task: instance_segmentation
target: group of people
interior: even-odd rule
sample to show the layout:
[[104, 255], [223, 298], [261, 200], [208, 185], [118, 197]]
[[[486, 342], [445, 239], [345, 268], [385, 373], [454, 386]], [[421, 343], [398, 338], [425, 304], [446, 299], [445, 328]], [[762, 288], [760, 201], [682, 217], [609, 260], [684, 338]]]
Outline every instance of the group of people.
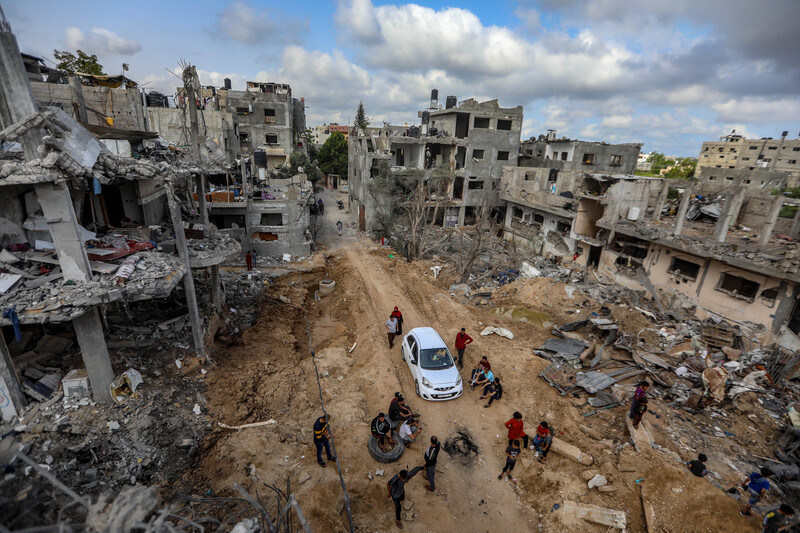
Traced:
[[381, 412], [371, 421], [371, 433], [378, 441], [379, 446], [383, 449], [389, 444], [396, 444], [395, 434], [405, 446], [409, 447], [421, 433], [422, 429], [418, 422], [419, 414], [415, 413], [406, 405], [404, 398], [398, 391], [390, 403], [388, 411], [388, 421], [386, 414]]
[[472, 391], [477, 386], [481, 392], [480, 399], [488, 399], [488, 403], [484, 404], [484, 408], [489, 408], [494, 401], [500, 399], [503, 394], [503, 388], [499, 378], [494, 375], [491, 369], [491, 365], [488, 360], [487, 356], [482, 356], [472, 371], [469, 391]]
[[431, 492], [435, 491], [435, 480], [436, 466], [440, 449], [440, 444], [439, 440], [436, 436], [432, 436], [429, 445], [425, 450], [423, 454], [424, 465], [416, 466], [410, 471], [403, 469], [392, 477], [387, 483], [387, 491], [395, 506], [396, 526], [401, 529], [403, 528], [401, 517], [401, 508], [402, 502], [405, 498], [405, 484], [420, 471], [424, 470], [425, 479], [428, 481], [425, 485], [425, 489]]
[[248, 250], [245, 255], [246, 266], [246, 270], [249, 271], [253, 270], [254, 266], [257, 266], [257, 261], [258, 255], [255, 250]]
[[[510, 481], [512, 478], [512, 473], [518, 457], [522, 449], [528, 449], [529, 437], [524, 430], [524, 423], [522, 415], [519, 411], [515, 411], [510, 419], [504, 424], [508, 431], [508, 445], [505, 451], [506, 457], [506, 462], [504, 467], [497, 479], [501, 480], [505, 474]], [[540, 463], [544, 463], [553, 441], [553, 433], [547, 421], [542, 421], [538, 426], [530, 449], [534, 451], [534, 456]], [[522, 440], [522, 447], [520, 447], [520, 440]]]

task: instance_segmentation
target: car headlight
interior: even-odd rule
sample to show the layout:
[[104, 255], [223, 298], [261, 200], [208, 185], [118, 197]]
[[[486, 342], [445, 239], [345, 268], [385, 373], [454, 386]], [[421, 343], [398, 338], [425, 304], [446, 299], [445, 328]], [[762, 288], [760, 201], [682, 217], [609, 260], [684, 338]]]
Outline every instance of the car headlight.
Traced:
[[461, 385], [462, 381], [462, 379], [460, 375], [457, 379], [456, 383], [456, 387], [457, 386]]
[[430, 388], [432, 387], [432, 385], [431, 383], [427, 378], [423, 377], [422, 380], [423, 385]]

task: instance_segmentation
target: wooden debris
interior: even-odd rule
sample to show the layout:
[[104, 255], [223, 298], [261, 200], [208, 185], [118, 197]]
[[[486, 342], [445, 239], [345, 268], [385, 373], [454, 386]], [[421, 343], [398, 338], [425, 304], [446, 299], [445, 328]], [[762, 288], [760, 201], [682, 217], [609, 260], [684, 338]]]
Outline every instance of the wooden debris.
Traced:
[[587, 466], [591, 465], [593, 462], [592, 456], [583, 452], [575, 446], [554, 437], [551, 447], [551, 451], [558, 454], [566, 457], [574, 461]]
[[562, 512], [587, 521], [615, 528], [622, 530], [626, 530], [626, 516], [624, 511], [619, 511], [588, 504], [577, 503], [569, 500], [565, 500], [563, 505]]

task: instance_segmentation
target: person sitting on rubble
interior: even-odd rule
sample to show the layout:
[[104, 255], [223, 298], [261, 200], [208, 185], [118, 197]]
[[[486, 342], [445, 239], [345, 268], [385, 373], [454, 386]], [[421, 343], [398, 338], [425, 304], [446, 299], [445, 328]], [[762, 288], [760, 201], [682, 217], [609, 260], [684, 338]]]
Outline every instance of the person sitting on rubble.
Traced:
[[748, 491], [750, 496], [748, 502], [739, 513], [745, 516], [752, 516], [751, 510], [752, 506], [761, 501], [768, 491], [770, 490], [771, 486], [767, 478], [774, 474], [769, 468], [765, 467], [758, 472], [751, 473], [747, 479], [742, 483], [742, 487]]
[[706, 467], [705, 463], [708, 459], [706, 455], [701, 452], [696, 460], [689, 461], [685, 463], [689, 468], [692, 474], [698, 477], [702, 477], [706, 476], [709, 472]]
[[389, 419], [394, 422], [401, 422], [414, 419], [419, 417], [419, 415], [412, 412], [410, 408], [407, 407], [403, 396], [398, 394], [395, 399], [390, 403], [389, 412]]
[[489, 408], [494, 400], [499, 400], [502, 396], [503, 391], [502, 386], [498, 377], [495, 377], [494, 382], [484, 388], [484, 394], [481, 399], [488, 397], [489, 399], [488, 403], [484, 405], [484, 408]]
[[398, 434], [403, 442], [405, 447], [409, 448], [411, 444], [421, 433], [421, 429], [414, 420], [406, 420], [401, 425], [398, 431]]
[[474, 387], [478, 387], [482, 389], [488, 384], [492, 383], [494, 380], [494, 375], [491, 370], [483, 369], [478, 375], [476, 379], [473, 382], [470, 391]]
[[536, 435], [534, 436], [533, 443], [535, 454], [538, 455], [538, 462], [543, 463], [547, 455], [552, 444], [553, 435], [548, 423], [546, 421], [542, 421], [536, 430]]
[[393, 435], [393, 431], [389, 422], [385, 419], [385, 414], [381, 412], [371, 421], [371, 434], [377, 439], [380, 446], [383, 447], [385, 439], [387, 436], [391, 444], [396, 442]]
[[483, 356], [481, 358], [473, 369], [471, 375], [471, 382], [475, 382], [476, 376], [484, 370], [491, 370], [491, 365], [488, 361], [487, 356]]
[[650, 384], [646, 381], [643, 381], [638, 384], [634, 394], [629, 415], [633, 422], [634, 429], [638, 429], [638, 427], [643, 415], [647, 409], [647, 402], [648, 402], [646, 394]]

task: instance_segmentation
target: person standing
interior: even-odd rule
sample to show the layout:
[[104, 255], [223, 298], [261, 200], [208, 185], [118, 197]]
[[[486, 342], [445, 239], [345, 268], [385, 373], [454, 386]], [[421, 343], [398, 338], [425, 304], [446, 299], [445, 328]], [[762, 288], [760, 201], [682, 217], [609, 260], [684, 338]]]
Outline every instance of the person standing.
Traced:
[[403, 528], [401, 520], [401, 503], [405, 497], [405, 484], [424, 467], [418, 465], [409, 472], [404, 469], [390, 479], [387, 484], [387, 489], [389, 496], [393, 501], [396, 513], [396, 526], [401, 529]]
[[330, 436], [329, 421], [329, 415], [323, 415], [316, 420], [313, 427], [314, 434], [313, 439], [316, 448], [317, 460], [319, 465], [324, 468], [328, 465], [323, 461], [321, 454], [324, 446], [328, 460], [332, 461], [336, 459], [332, 454], [329, 440]]
[[336, 224], [338, 235], [341, 236], [342, 234], [342, 223], [341, 221], [337, 221]]
[[794, 509], [790, 506], [784, 503], [779, 508], [765, 514], [762, 523], [762, 533], [778, 533], [783, 527], [787, 525], [787, 519], [795, 514]]
[[253, 256], [251, 252], [252, 251], [247, 251], [246, 256], [245, 254], [246, 266], [246, 270], [249, 271], [253, 270]]
[[389, 319], [386, 322], [387, 332], [388, 336], [389, 348], [392, 349], [395, 336], [396, 336], [398, 324], [397, 319], [390, 315]]
[[748, 502], [739, 513], [745, 516], [752, 516], [751, 510], [752, 506], [761, 501], [766, 494], [771, 488], [768, 478], [774, 473], [770, 469], [765, 467], [758, 472], [751, 473], [747, 479], [742, 483], [742, 487], [749, 491], [750, 497]]
[[637, 429], [644, 413], [647, 409], [647, 389], [649, 388], [649, 384], [647, 381], [643, 381], [638, 384], [634, 394], [629, 415], [633, 422], [634, 429]]
[[457, 362], [459, 369], [463, 369], [463, 358], [465, 349], [467, 345], [472, 343], [473, 339], [465, 333], [465, 328], [461, 328], [460, 332], [456, 336], [455, 345], [457, 352], [458, 358]]
[[403, 327], [403, 317], [397, 306], [395, 306], [393, 311], [390, 316], [394, 317], [397, 321], [398, 325], [396, 335], [403, 335], [402, 325]]
[[508, 431], [509, 446], [514, 440], [523, 439], [523, 447], [528, 448], [528, 437], [523, 429], [524, 424], [521, 413], [515, 411], [512, 416], [513, 417], [504, 424]]
[[511, 472], [513, 471], [518, 456], [521, 450], [519, 440], [516, 439], [510, 442], [506, 450], [506, 463], [501, 473], [498, 477], [498, 481], [502, 479], [503, 475], [507, 473], [508, 479], [512, 478]]
[[440, 444], [436, 436], [432, 436], [430, 440], [431, 443], [429, 447], [424, 453], [426, 476], [428, 482], [425, 486], [426, 489], [431, 492], [435, 491], [435, 479], [436, 466], [440, 449]]
[[251, 252], [252, 256], [252, 263], [254, 268], [257, 268], [258, 264], [258, 255], [257, 251], [253, 249]]

